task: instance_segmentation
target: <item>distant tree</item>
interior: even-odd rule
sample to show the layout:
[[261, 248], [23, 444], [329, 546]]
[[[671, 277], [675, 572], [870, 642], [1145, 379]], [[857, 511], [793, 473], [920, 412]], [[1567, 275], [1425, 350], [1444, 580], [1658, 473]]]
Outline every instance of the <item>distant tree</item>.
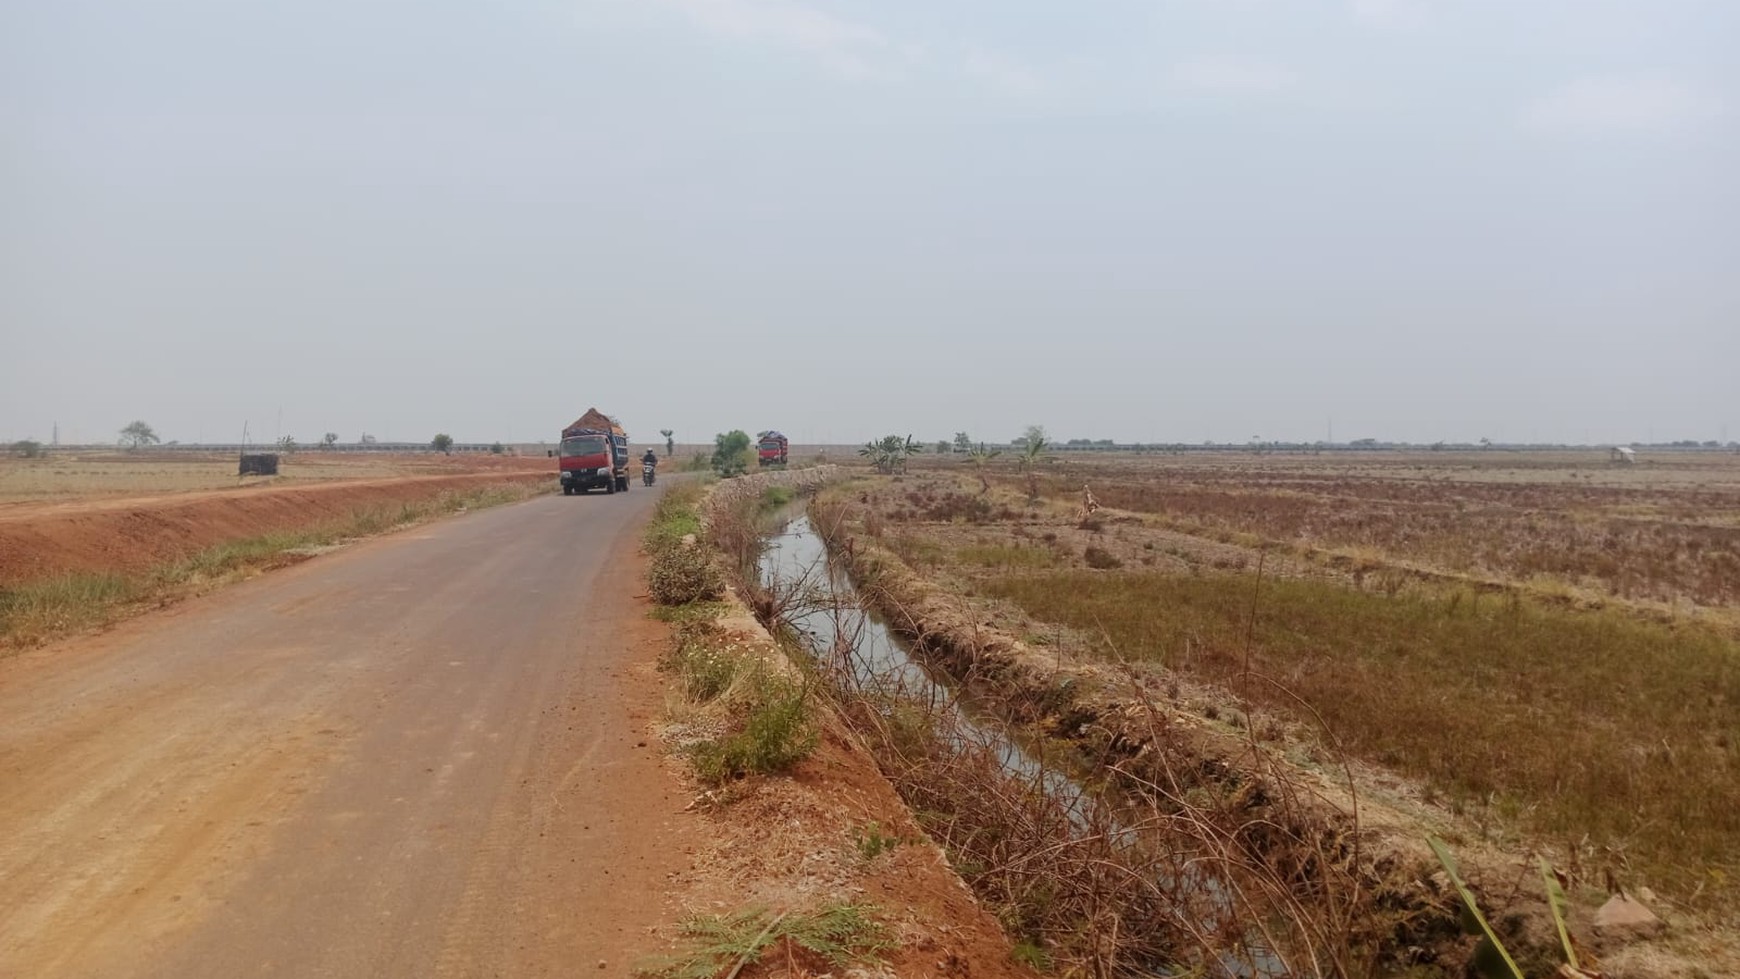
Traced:
[[294, 438], [288, 434], [279, 438], [276, 443], [278, 449], [285, 454], [292, 454], [296, 451], [298, 447]]
[[715, 440], [715, 449], [710, 463], [713, 470], [722, 476], [729, 477], [743, 474], [748, 470], [751, 457], [751, 440], [749, 435], [741, 430], [732, 430], [731, 432], [717, 434]]
[[910, 454], [909, 450], [922, 451], [922, 447], [913, 441], [910, 435], [903, 439], [900, 435], [890, 434], [880, 439], [867, 442], [858, 452], [860, 456], [865, 457], [876, 471], [883, 474], [891, 474], [904, 465], [905, 458]]
[[44, 448], [42, 443], [34, 440], [26, 439], [12, 443], [11, 452], [16, 456], [30, 459], [39, 458], [44, 455]]
[[666, 452], [666, 458], [669, 459], [674, 455], [674, 431], [670, 429], [660, 429], [659, 432], [665, 438], [667, 451]]
[[321, 443], [322, 450], [331, 450], [335, 445], [339, 438], [338, 434], [334, 432], [327, 432], [322, 436]]
[[445, 433], [439, 433], [432, 439], [430, 444], [432, 449], [441, 453], [450, 455], [452, 446], [454, 441], [452, 437]]
[[492, 443], [489, 451], [493, 454], [498, 455], [502, 455], [506, 452], [505, 447], [501, 442], [497, 441]]
[[938, 455], [948, 455], [953, 449], [952, 443], [948, 440], [939, 440], [935, 445], [935, 450]]
[[365, 432], [360, 434], [359, 440], [359, 444], [368, 445], [373, 445], [377, 443], [376, 437], [371, 434]]
[[956, 432], [953, 439], [953, 451], [960, 453], [967, 453], [971, 452], [973, 445], [971, 438], [967, 432]]
[[120, 443], [131, 450], [160, 443], [161, 440], [150, 425], [140, 420], [135, 420], [120, 430]]

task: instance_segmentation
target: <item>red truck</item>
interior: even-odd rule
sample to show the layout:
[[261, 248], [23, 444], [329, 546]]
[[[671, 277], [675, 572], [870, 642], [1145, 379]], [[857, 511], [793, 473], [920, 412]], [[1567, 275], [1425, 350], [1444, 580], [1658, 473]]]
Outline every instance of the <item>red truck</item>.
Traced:
[[758, 462], [760, 466], [786, 465], [788, 460], [789, 439], [778, 431], [764, 431], [758, 435]]
[[628, 465], [628, 436], [620, 424], [592, 407], [582, 416], [563, 430], [558, 455], [561, 484], [565, 495], [579, 494], [595, 488], [604, 488], [607, 493], [625, 492], [629, 490]]

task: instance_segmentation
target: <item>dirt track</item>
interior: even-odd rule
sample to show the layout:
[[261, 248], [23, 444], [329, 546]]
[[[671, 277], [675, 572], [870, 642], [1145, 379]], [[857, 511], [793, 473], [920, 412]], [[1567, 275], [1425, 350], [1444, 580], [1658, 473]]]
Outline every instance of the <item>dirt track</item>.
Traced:
[[655, 652], [633, 597], [640, 588], [635, 531], [654, 498], [643, 490], [623, 496], [542, 497], [361, 544], [125, 625], [102, 637], [41, 648], [0, 664], [0, 976], [446, 976], [627, 975], [629, 955], [646, 950], [667, 874], [686, 865], [677, 813], [685, 801], [639, 734], [660, 695], [644, 664]]

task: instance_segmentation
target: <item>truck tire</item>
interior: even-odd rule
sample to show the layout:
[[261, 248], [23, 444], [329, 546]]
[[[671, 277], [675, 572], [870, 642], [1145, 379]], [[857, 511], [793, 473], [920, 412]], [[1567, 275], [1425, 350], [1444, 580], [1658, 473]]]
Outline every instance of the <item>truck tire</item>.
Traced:
[[616, 483], [613, 477], [607, 481], [606, 486], [607, 494], [614, 494], [616, 491]]

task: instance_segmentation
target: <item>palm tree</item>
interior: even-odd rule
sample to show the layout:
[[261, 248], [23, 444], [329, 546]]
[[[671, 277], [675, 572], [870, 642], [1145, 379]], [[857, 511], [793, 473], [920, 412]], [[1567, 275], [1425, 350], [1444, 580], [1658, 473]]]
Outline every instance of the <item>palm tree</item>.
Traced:
[[1036, 466], [1049, 444], [1045, 430], [1042, 426], [1030, 425], [1017, 444], [1020, 455], [1020, 465], [1027, 477], [1030, 503], [1037, 503], [1039, 499]]
[[904, 439], [900, 436], [891, 434], [879, 440], [871, 440], [858, 450], [858, 454], [868, 459], [878, 473], [891, 474], [902, 464], [909, 447], [915, 445], [910, 436]]
[[670, 459], [674, 454], [674, 431], [670, 429], [662, 429], [658, 431], [665, 438], [667, 447], [666, 459]]
[[900, 449], [901, 456], [900, 467], [903, 473], [906, 469], [906, 460], [913, 456], [925, 452], [925, 446], [921, 443], [914, 441], [913, 436], [909, 433]]
[[985, 472], [986, 464], [1001, 454], [1001, 450], [993, 449], [987, 450], [986, 444], [982, 442], [975, 448], [968, 448], [967, 455], [981, 484], [980, 497], [988, 493], [990, 487]]

